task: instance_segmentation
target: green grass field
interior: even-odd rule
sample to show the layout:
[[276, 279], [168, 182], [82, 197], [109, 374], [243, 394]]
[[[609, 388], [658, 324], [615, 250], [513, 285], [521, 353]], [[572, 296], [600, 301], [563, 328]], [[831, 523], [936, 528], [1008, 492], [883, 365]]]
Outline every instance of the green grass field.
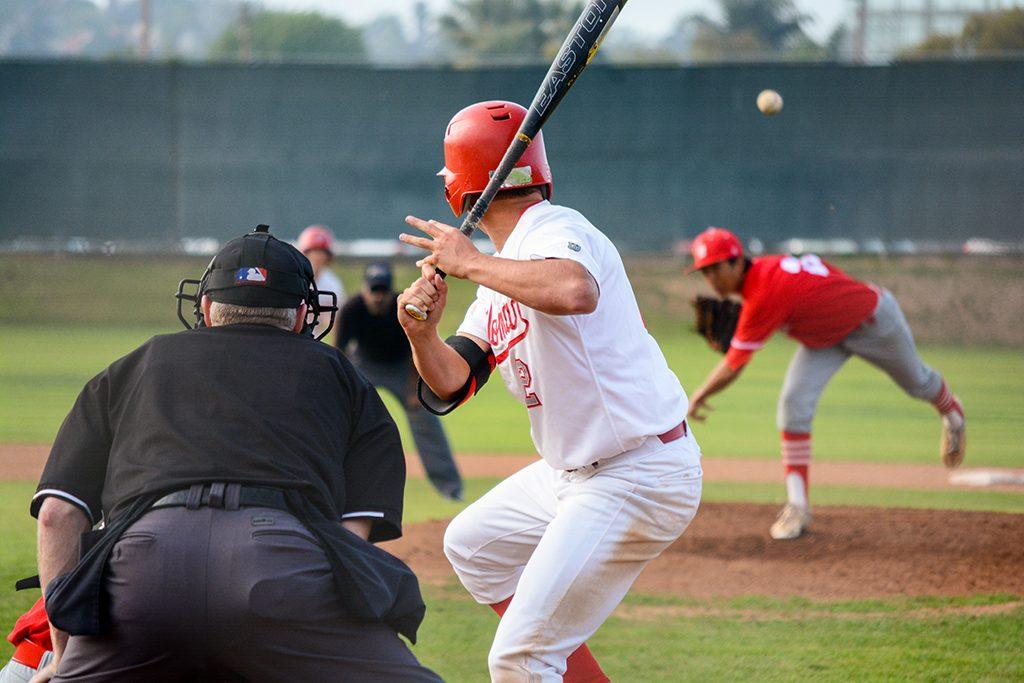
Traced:
[[[204, 259], [177, 257], [150, 259], [135, 256], [103, 257], [0, 255], [0, 442], [49, 443], [83, 382], [152, 334], [182, 329], [174, 314], [173, 293], [181, 277], [198, 277], [205, 266]], [[823, 396], [815, 426], [816, 457], [824, 460], [937, 463], [938, 420], [930, 406], [906, 397], [885, 375], [856, 358], [839, 372]], [[925, 359], [941, 371], [964, 402], [970, 422], [970, 465], [1024, 466], [1024, 353], [1013, 347], [963, 347], [931, 344], [921, 347]], [[712, 402], [717, 410], [707, 424], [694, 426], [706, 454], [719, 457], [778, 458], [775, 405], [793, 343], [778, 335], [754, 360], [736, 385]], [[682, 282], [677, 264], [665, 258], [628, 261], [644, 317], [685, 388], [694, 389], [720, 358], [691, 332], [690, 310], [675, 287]], [[496, 380], [470, 403], [445, 420], [456, 449], [463, 452], [532, 453], [526, 416]], [[904, 287], [929, 286], [934, 290], [943, 274], [952, 272], [978, 288], [992, 276], [1017, 286], [1020, 263], [918, 260], [909, 264], [854, 258], [843, 266], [880, 282], [908, 280]], [[441, 324], [445, 335], [456, 327], [476, 288], [464, 282], [452, 281], [449, 308]], [[358, 289], [363, 263], [345, 263], [336, 269], [350, 294]], [[48, 295], [43, 300], [26, 295], [16, 286], [24, 282], [46, 282]], [[406, 262], [396, 270], [396, 283], [410, 282], [416, 271]], [[908, 294], [905, 308], [922, 304]], [[931, 328], [931, 319], [921, 314], [921, 326]]]
[[[1018, 680], [1024, 673], [1018, 646], [1024, 617], [1023, 610], [991, 616], [946, 615], [941, 612], [928, 616], [900, 616], [912, 610], [903, 599], [841, 605], [773, 602], [755, 598], [747, 600], [741, 613], [711, 602], [708, 607], [722, 610], [712, 615], [676, 616], [671, 609], [635, 617], [633, 608], [647, 603], [642, 596], [629, 596], [620, 610], [630, 616], [612, 616], [589, 642], [612, 680], [626, 682], [819, 680], [823, 681], [942, 680]], [[452, 683], [486, 680], [485, 655], [497, 620], [482, 607], [466, 609], [456, 587], [445, 589], [432, 588], [429, 593], [431, 609], [423, 628], [430, 633], [414, 650], [418, 656]], [[997, 604], [1015, 599], [1007, 596], [978, 596], [977, 602]], [[962, 602], [956, 598], [929, 602], [935, 606], [955, 606]], [[433, 651], [434, 639], [446, 643], [443, 651]], [[454, 653], [482, 653], [467, 659]], [[889, 614], [863, 613], [869, 607]]]
[[[49, 443], [82, 385], [93, 375], [156, 332], [175, 330], [173, 326], [138, 328], [5, 326], [0, 344], [0, 443]], [[936, 463], [939, 421], [930, 405], [906, 397], [884, 374], [856, 358], [839, 372], [823, 396], [815, 429], [816, 457], [823, 460]], [[940, 368], [965, 403], [970, 421], [970, 465], [1024, 466], [1024, 423], [1019, 418], [1024, 411], [1024, 355], [1013, 349], [961, 349], [936, 347], [921, 350], [927, 361]], [[778, 458], [775, 405], [785, 368], [794, 345], [781, 337], [761, 351], [735, 386], [711, 402], [717, 409], [706, 424], [693, 426], [706, 454], [718, 457]], [[496, 379], [468, 405], [445, 420], [455, 448], [461, 452], [533, 453], [526, 415]], [[695, 387], [718, 359], [697, 337], [680, 328], [655, 331], [672, 367], [686, 387]], [[400, 423], [403, 419], [397, 401], [388, 402]]]
[[[597, 632], [590, 645], [616, 681], [779, 680], [1024, 680], [1022, 596], [985, 594], [944, 598], [913, 597], [852, 601], [815, 601], [757, 596], [705, 601], [636, 594]], [[203, 259], [0, 257], [0, 443], [49, 443], [85, 380], [153, 334], [178, 330], [171, 294], [179, 278], [201, 274]], [[839, 373], [823, 397], [815, 429], [816, 456], [820, 460], [937, 463], [938, 422], [931, 407], [906, 397], [880, 372], [855, 359]], [[963, 347], [931, 343], [921, 349], [926, 360], [941, 370], [965, 403], [970, 421], [969, 465], [1024, 467], [1024, 357], [1019, 348]], [[694, 429], [707, 455], [721, 457], [778, 459], [774, 406], [793, 344], [779, 337], [761, 352], [737, 385], [717, 400], [711, 421]], [[453, 683], [486, 680], [486, 654], [497, 621], [452, 582], [424, 587], [429, 610], [415, 654]], [[445, 421], [457, 451], [469, 453], [532, 453], [525, 413], [495, 381], [478, 398]], [[652, 272], [634, 278], [647, 321], [685, 387], [693, 389], [719, 358], [689, 331], [689, 310], [667, 298], [663, 275]], [[1024, 495], [971, 490], [939, 491], [816, 486], [815, 504], [979, 510], [1024, 514]], [[34, 571], [34, 522], [26, 513], [32, 482], [0, 482], [0, 588]], [[410, 480], [406, 495], [406, 523], [452, 517], [463, 506], [441, 500], [423, 480]], [[710, 483], [704, 485], [705, 502], [780, 502], [784, 494], [779, 485]], [[39, 592], [0, 592], [0, 630], [6, 629]], [[441, 327], [452, 330], [473, 293], [472, 287], [454, 282], [450, 307]], [[475, 498], [495, 483], [493, 479], [470, 479], [466, 497]], [[358, 268], [351, 264], [340, 272], [350, 292], [358, 285]], [[26, 295], [16, 283], [46, 282], [48, 294]], [[398, 402], [386, 397], [407, 437]], [[405, 266], [397, 278], [404, 282], [413, 272]], [[10, 648], [0, 643], [0, 657], [9, 656]]]

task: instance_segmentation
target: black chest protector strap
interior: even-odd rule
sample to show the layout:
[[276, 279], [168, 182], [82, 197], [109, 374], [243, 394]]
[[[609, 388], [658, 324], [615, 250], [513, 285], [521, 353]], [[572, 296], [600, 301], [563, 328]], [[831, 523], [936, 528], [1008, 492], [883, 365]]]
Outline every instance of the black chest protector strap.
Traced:
[[468, 363], [470, 372], [466, 383], [452, 399], [446, 401], [441, 399], [420, 379], [418, 385], [418, 394], [420, 402], [428, 411], [437, 415], [447, 415], [474, 396], [487, 382], [495, 366], [495, 358], [492, 352], [482, 350], [475, 342], [466, 337], [454, 335], [444, 341]]

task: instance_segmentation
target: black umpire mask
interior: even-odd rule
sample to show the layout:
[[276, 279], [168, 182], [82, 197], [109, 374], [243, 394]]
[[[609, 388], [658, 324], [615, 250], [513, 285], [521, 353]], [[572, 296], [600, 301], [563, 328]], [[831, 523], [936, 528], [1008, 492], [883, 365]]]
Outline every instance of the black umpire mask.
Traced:
[[[176, 296], [178, 317], [188, 329], [205, 325], [200, 303], [204, 295], [214, 302], [251, 307], [298, 309], [304, 302], [307, 307], [307, 315], [301, 333], [311, 336], [321, 313], [330, 312], [330, 320], [317, 339], [322, 339], [333, 327], [337, 305], [337, 295], [332, 292], [319, 292], [316, 287], [312, 266], [306, 256], [289, 244], [279, 240], [269, 233], [269, 226], [260, 224], [252, 232], [230, 241], [214, 256], [200, 280], [185, 279], [180, 282]], [[181, 312], [182, 300], [193, 302], [195, 322], [190, 324]], [[332, 305], [324, 306], [320, 304], [320, 294], [329, 295], [332, 300]], [[184, 290], [187, 285], [195, 285], [195, 294], [188, 294]]]

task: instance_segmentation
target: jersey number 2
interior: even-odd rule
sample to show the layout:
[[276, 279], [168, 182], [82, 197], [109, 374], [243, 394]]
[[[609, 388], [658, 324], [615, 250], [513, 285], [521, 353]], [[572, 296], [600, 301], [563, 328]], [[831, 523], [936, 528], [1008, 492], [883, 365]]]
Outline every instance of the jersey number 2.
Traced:
[[815, 276], [826, 277], [830, 274], [827, 267], [817, 255], [811, 254], [806, 254], [798, 258], [795, 256], [788, 256], [782, 259], [780, 263], [781, 269], [790, 274], [796, 274], [802, 271]]
[[529, 391], [532, 384], [532, 376], [529, 368], [527, 364], [518, 358], [515, 361], [515, 367], [518, 378], [523, 387], [526, 407], [529, 409], [543, 405], [536, 393]]

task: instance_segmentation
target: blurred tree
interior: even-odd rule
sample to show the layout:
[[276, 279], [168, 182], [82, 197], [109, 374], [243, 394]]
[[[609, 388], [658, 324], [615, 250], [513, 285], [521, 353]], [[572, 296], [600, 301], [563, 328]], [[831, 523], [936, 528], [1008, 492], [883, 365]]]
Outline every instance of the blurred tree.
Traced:
[[697, 33], [692, 42], [690, 57], [697, 62], [711, 62], [730, 61], [738, 59], [751, 59], [764, 56], [771, 51], [768, 45], [762, 41], [756, 33], [750, 30], [723, 31], [718, 27], [712, 24], [707, 24], [698, 29]]
[[258, 11], [243, 24], [228, 27], [212, 45], [209, 52], [211, 58], [232, 60], [239, 59], [244, 47], [251, 46], [251, 58], [275, 60], [288, 59], [350, 60], [365, 58], [366, 52], [361, 31], [338, 19], [326, 17], [318, 12], [302, 12]]
[[[138, 58], [140, 20], [142, 13], [139, 0], [107, 0], [104, 4], [87, 0], [0, 0], [0, 55], [23, 56], [77, 56]], [[204, 57], [209, 45], [235, 16], [237, 0], [149, 0], [151, 57], [185, 56], [195, 58]]]
[[399, 17], [393, 14], [382, 14], [365, 24], [362, 28], [362, 34], [369, 60], [378, 64], [398, 64], [411, 62], [414, 58], [414, 43], [407, 39], [405, 30]]
[[1009, 50], [1024, 50], [1024, 8], [1019, 7], [999, 12], [980, 14], [974, 14], [966, 21], [961, 38], [962, 45], [969, 51], [986, 52]]
[[453, 0], [450, 11], [439, 18], [442, 35], [455, 56], [460, 62], [472, 64], [499, 57], [504, 61], [548, 61], [554, 57], [569, 31], [583, 10], [584, 3], [576, 0]]
[[1024, 51], [1024, 8], [1019, 7], [1002, 11], [972, 14], [967, 20], [959, 36], [945, 35], [932, 35], [913, 48], [905, 52], [903, 56], [929, 56], [982, 54], [1005, 51]]
[[838, 61], [844, 58], [851, 37], [849, 27], [844, 23], [839, 23], [830, 34], [824, 46], [828, 58], [834, 61]]
[[739, 33], [748, 32], [754, 35], [760, 43], [767, 45], [774, 51], [780, 51], [789, 46], [792, 41], [805, 37], [800, 25], [810, 17], [797, 11], [792, 0], [720, 0], [726, 32]]
[[102, 12], [95, 4], [86, 0], [0, 0], [0, 54], [22, 56], [69, 55], [86, 53], [104, 34]]
[[795, 59], [824, 59], [827, 55], [826, 51], [803, 32], [802, 25], [809, 17], [798, 12], [792, 0], [719, 0], [723, 19], [719, 23], [700, 15], [684, 19], [683, 23], [691, 22], [698, 28], [692, 40], [691, 57], [694, 61], [720, 61], [761, 58], [767, 55], [782, 55]]
[[929, 36], [919, 44], [913, 48], [904, 52], [902, 56], [938, 56], [953, 55], [957, 50], [957, 45], [958, 41], [957, 37], [950, 35], [934, 34]]

